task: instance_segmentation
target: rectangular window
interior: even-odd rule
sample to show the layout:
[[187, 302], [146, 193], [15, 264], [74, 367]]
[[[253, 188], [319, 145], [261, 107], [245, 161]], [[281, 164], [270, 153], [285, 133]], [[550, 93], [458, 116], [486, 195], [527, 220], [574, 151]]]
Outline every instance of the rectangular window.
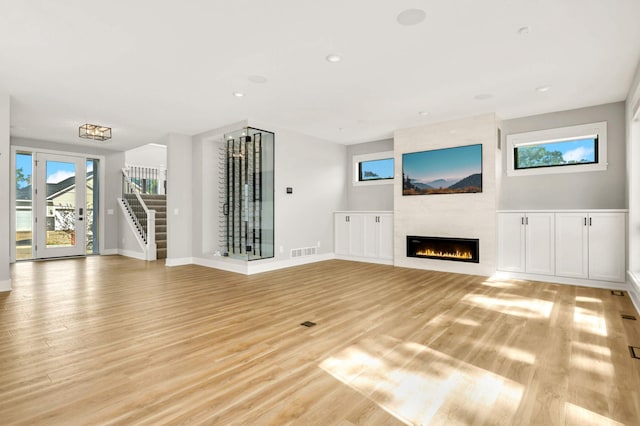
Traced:
[[394, 151], [387, 151], [383, 152], [377, 152], [365, 154], [352, 155], [352, 165], [353, 186], [359, 186], [393, 184], [394, 180]]
[[387, 158], [378, 160], [364, 161], [360, 162], [358, 166], [359, 170], [358, 175], [358, 180], [361, 182], [365, 181], [389, 179], [393, 179], [394, 175], [394, 158]]
[[509, 135], [507, 135], [507, 175], [514, 176], [601, 171], [607, 170], [607, 122], [602, 122]]
[[529, 145], [514, 147], [514, 158], [515, 162], [514, 166], [517, 170], [534, 168], [547, 167], [572, 166], [584, 164], [597, 164], [598, 160], [598, 135], [571, 140], [543, 142]]
[[16, 224], [15, 230], [16, 260], [32, 259], [33, 257], [33, 195], [32, 185], [33, 173], [33, 157], [31, 152], [17, 152], [15, 156], [15, 174], [16, 196], [15, 214]]

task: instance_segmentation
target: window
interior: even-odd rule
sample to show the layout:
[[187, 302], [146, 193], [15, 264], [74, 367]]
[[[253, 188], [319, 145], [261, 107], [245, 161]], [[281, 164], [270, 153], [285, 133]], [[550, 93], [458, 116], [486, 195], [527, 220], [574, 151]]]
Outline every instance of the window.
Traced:
[[359, 181], [365, 181], [387, 179], [393, 179], [394, 169], [394, 158], [389, 158], [387, 159], [364, 161], [359, 163]]
[[508, 154], [508, 163], [507, 174], [511, 176], [591, 171], [606, 170], [606, 122], [539, 131], [511, 135], [507, 136]]
[[394, 155], [393, 151], [384, 152], [360, 155], [354, 155], [353, 160], [354, 180], [353, 178], [354, 185], [364, 185], [387, 184], [393, 183], [394, 175]]

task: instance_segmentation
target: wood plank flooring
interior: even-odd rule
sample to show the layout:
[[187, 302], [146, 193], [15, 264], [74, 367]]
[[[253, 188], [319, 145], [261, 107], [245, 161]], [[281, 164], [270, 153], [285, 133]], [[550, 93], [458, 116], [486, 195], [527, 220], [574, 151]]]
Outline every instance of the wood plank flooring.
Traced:
[[[51, 425], [115, 424], [314, 425], [545, 425], [640, 424], [640, 360], [631, 358], [628, 345], [640, 346], [640, 321], [622, 320], [621, 314], [637, 315], [628, 296], [614, 296], [607, 290], [521, 281], [500, 281], [479, 277], [333, 260], [248, 277], [196, 266], [166, 268], [161, 262], [146, 262], [115, 256], [18, 264], [12, 265], [13, 292], [0, 294], [0, 424]], [[318, 324], [310, 329], [299, 324], [308, 320]]]

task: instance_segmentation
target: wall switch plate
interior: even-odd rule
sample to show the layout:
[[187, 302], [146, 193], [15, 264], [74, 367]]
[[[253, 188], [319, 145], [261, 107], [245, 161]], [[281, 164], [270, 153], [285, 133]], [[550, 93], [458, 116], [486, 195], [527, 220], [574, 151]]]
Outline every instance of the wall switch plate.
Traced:
[[293, 192], [293, 188], [291, 187], [287, 187], [286, 189], [286, 193], [288, 194], [292, 194]]

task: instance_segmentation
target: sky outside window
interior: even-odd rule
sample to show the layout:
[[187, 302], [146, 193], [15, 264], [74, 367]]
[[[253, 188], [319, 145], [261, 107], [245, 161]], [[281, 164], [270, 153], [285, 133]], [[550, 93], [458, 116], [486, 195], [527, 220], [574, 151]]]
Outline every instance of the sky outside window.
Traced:
[[360, 168], [359, 179], [361, 181], [387, 179], [393, 179], [394, 173], [394, 161], [393, 157], [388, 159], [384, 159], [368, 161], [364, 161], [358, 164]]

